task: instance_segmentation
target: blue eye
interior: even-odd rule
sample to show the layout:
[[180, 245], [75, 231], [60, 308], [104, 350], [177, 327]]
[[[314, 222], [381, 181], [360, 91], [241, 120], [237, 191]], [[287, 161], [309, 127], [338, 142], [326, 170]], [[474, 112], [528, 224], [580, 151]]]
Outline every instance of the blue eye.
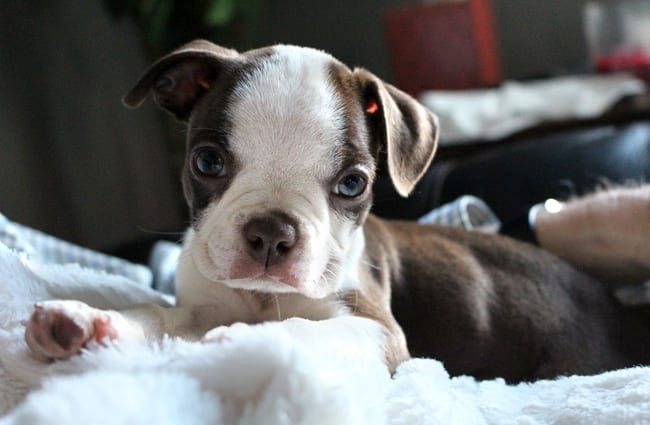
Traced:
[[335, 193], [340, 196], [347, 198], [353, 198], [359, 196], [364, 192], [367, 185], [367, 180], [363, 175], [356, 173], [352, 173], [344, 176], [340, 179], [335, 188]]
[[193, 165], [196, 172], [201, 175], [209, 177], [220, 177], [225, 176], [226, 172], [225, 163], [223, 157], [217, 149], [209, 147], [203, 147], [196, 150], [193, 159]]

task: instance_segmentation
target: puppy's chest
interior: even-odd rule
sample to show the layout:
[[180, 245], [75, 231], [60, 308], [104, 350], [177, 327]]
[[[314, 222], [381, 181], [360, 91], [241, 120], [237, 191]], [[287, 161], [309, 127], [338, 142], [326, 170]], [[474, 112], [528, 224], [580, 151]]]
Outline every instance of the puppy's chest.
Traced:
[[229, 288], [224, 285], [214, 284], [194, 286], [191, 291], [186, 287], [181, 290], [177, 299], [178, 305], [185, 306], [214, 306], [208, 310], [214, 311], [215, 326], [226, 325], [236, 322], [253, 323], [282, 320], [293, 317], [298, 317], [313, 320], [323, 320], [348, 314], [350, 311], [343, 300], [334, 295], [320, 299], [311, 299], [298, 294], [275, 294]]

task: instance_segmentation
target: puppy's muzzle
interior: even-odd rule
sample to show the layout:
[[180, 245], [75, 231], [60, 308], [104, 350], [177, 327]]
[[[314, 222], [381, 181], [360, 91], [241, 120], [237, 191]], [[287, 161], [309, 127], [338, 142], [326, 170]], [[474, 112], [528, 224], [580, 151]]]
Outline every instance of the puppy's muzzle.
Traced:
[[252, 218], [242, 227], [242, 231], [248, 255], [256, 262], [264, 265], [267, 270], [269, 266], [283, 263], [289, 256], [299, 240], [299, 235], [296, 222], [292, 218], [285, 214], [280, 212], [273, 212], [268, 214]]

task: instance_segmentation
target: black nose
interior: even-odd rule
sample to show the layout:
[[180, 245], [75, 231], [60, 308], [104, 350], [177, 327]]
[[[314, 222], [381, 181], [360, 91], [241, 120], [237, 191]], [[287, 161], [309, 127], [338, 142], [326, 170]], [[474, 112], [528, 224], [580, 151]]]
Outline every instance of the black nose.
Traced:
[[298, 240], [298, 234], [295, 221], [285, 214], [281, 213], [273, 213], [258, 217], [253, 218], [243, 226], [243, 236], [247, 245], [249, 255], [258, 262], [265, 264], [265, 266], [281, 263], [286, 259]]

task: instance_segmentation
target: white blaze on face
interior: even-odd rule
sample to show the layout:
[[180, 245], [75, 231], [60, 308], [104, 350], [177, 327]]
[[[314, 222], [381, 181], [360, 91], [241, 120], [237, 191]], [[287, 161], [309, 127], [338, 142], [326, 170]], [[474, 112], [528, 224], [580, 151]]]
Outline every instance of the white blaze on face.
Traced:
[[[337, 153], [345, 140], [342, 101], [330, 83], [329, 70], [334, 58], [322, 52], [293, 46], [277, 46], [272, 56], [235, 88], [228, 111], [231, 128], [228, 144], [239, 170], [222, 197], [206, 208], [192, 244], [192, 254], [199, 271], [210, 280], [225, 280], [228, 286], [276, 292], [299, 292], [311, 297], [323, 297], [352, 282], [343, 282], [346, 271], [356, 267], [363, 242], [362, 231], [342, 215], [332, 211], [329, 201], [333, 180], [341, 170]], [[251, 218], [273, 210], [283, 212], [297, 220], [299, 240], [286, 261], [265, 271], [264, 265], [255, 262], [247, 254], [241, 228]]]

